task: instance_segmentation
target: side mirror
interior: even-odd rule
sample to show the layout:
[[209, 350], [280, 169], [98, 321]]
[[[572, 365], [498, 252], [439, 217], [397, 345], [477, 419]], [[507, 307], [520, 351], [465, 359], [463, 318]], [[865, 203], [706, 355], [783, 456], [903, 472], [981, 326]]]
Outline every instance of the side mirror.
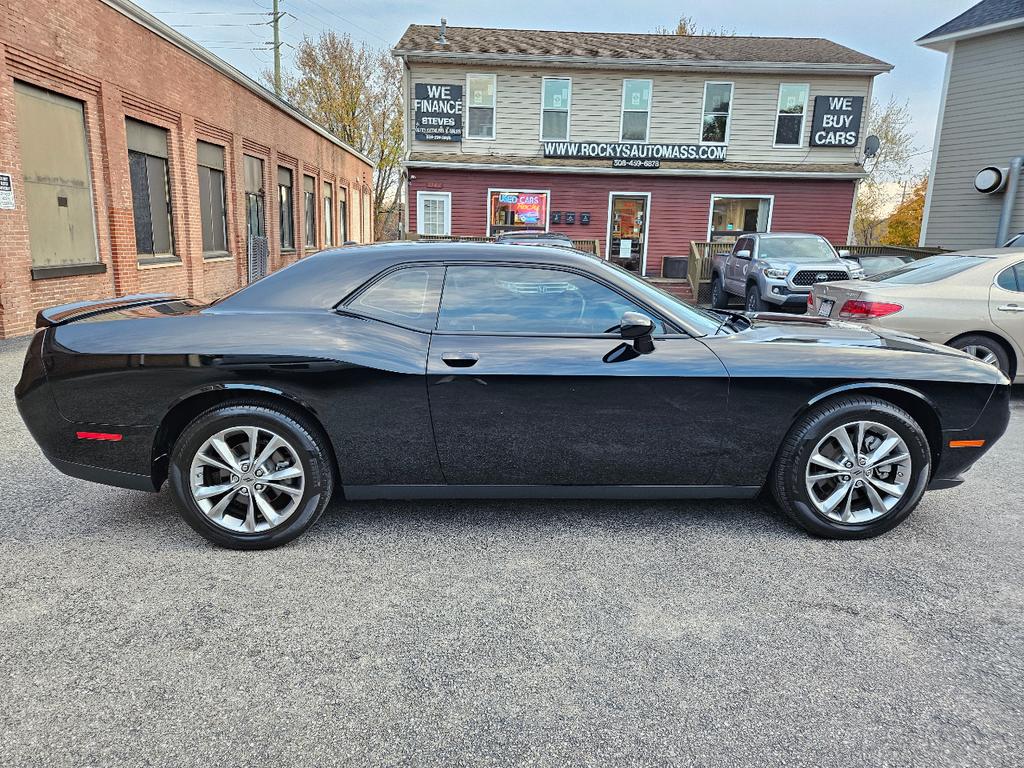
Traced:
[[740, 249], [742, 250], [735, 251], [734, 255], [738, 258], [748, 260], [751, 258], [751, 251], [747, 249]]
[[651, 318], [639, 312], [628, 311], [623, 314], [620, 324], [620, 335], [624, 340], [632, 341], [635, 351], [641, 354], [648, 354], [654, 351], [653, 335], [655, 324]]
[[[847, 249], [842, 249], [838, 251], [840, 258], [847, 259], [851, 259], [851, 252]], [[853, 259], [856, 260], [858, 259]]]

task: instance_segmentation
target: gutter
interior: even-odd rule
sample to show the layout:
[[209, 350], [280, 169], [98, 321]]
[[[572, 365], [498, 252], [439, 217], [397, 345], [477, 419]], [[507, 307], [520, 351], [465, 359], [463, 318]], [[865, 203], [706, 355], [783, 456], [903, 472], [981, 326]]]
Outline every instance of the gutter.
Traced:
[[796, 73], [800, 72], [863, 75], [878, 75], [891, 71], [894, 65], [883, 62], [860, 64], [797, 62], [765, 62], [676, 59], [643, 59], [550, 55], [499, 54], [489, 53], [467, 53], [447, 51], [425, 51], [396, 48], [391, 53], [396, 57], [406, 58], [410, 61], [446, 63], [452, 61], [504, 65], [508, 66], [537, 64], [619, 69], [657, 69], [711, 71], [744, 71], [766, 73]]
[[357, 157], [375, 169], [375, 164], [369, 157], [342, 141], [254, 80], [198, 44], [138, 6], [128, 0], [100, 0], [106, 5], [217, 71], [248, 90], [260, 98], [304, 125], [332, 143]]
[[812, 179], [830, 179], [853, 180], [864, 178], [867, 174], [862, 172], [813, 172], [725, 169], [721, 170], [705, 169], [665, 168], [638, 173], [636, 169], [619, 169], [608, 167], [597, 167], [534, 165], [527, 164], [515, 165], [492, 163], [407, 160], [402, 163], [407, 168], [424, 168], [428, 169], [502, 171], [530, 173], [563, 173], [604, 175], [726, 177], [758, 177]]
[[957, 41], [1001, 32], [1024, 27], [1024, 16], [1016, 18], [933, 36], [929, 34], [914, 41], [916, 45], [940, 51], [946, 51], [950, 46]]

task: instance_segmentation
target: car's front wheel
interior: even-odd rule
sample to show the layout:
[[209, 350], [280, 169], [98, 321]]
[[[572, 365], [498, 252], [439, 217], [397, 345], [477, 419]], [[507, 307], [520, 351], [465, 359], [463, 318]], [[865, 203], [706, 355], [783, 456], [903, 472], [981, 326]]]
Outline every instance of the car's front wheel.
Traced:
[[747, 289], [745, 299], [745, 307], [748, 312], [760, 312], [765, 311], [766, 305], [761, 297], [760, 292], [756, 284], [751, 284]]
[[811, 409], [789, 432], [777, 458], [770, 480], [771, 489], [777, 502], [787, 516], [810, 533], [827, 538], [848, 539], [869, 538], [890, 530], [907, 517], [918, 504], [930, 477], [931, 454], [927, 439], [919, 424], [903, 409], [879, 398], [851, 396], [832, 400]]
[[279, 546], [299, 536], [319, 518], [329, 501], [334, 486], [330, 455], [320, 431], [300, 414], [255, 403], [234, 403], [210, 409], [196, 417], [183, 431], [173, 447], [169, 470], [169, 484], [184, 518], [196, 531], [217, 545], [237, 549], [264, 549]]
[[714, 309], [723, 309], [727, 307], [729, 299], [724, 286], [724, 281], [720, 276], [715, 276], [712, 281], [711, 296], [711, 304]]

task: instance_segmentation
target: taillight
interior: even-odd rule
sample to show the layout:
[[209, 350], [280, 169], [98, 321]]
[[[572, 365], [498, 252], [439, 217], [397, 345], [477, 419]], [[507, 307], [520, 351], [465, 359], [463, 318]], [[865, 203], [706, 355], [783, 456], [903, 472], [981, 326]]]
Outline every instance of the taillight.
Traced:
[[860, 319], [879, 318], [894, 314], [902, 310], [903, 306], [895, 303], [852, 300], [847, 300], [840, 309], [839, 317], [847, 319]]

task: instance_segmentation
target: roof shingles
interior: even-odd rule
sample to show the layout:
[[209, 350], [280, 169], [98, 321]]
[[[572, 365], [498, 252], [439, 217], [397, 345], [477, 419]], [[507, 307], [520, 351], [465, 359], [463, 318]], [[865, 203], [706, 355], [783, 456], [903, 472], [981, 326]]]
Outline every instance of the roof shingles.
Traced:
[[805, 64], [865, 66], [888, 70], [892, 65], [825, 39], [727, 36], [685, 36], [654, 34], [554, 31], [459, 27], [446, 27], [447, 44], [439, 43], [440, 27], [432, 25], [410, 25], [395, 48], [396, 54], [438, 54], [492, 55], [503, 57], [540, 57], [669, 62], [745, 62], [771, 64]]

